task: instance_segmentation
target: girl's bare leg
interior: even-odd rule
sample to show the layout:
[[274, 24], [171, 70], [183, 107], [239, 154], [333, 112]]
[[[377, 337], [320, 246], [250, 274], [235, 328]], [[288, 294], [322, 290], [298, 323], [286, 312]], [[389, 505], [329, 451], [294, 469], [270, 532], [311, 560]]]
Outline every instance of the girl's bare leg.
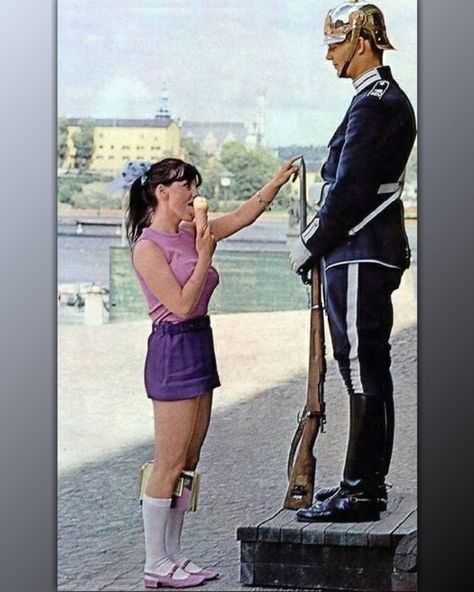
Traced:
[[153, 401], [154, 415], [155, 445], [155, 459], [152, 472], [146, 488], [146, 495], [156, 498], [170, 498], [179, 475], [185, 466], [188, 448], [192, 440], [200, 396], [188, 399], [176, 401]]

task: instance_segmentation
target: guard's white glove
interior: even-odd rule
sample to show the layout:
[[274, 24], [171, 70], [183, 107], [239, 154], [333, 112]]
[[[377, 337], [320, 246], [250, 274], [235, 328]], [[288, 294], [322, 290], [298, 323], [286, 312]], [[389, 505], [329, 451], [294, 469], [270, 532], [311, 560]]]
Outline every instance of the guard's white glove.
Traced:
[[300, 274], [303, 270], [306, 265], [310, 260], [312, 256], [311, 252], [307, 248], [301, 238], [302, 237], [298, 237], [294, 244], [289, 256], [290, 262], [291, 267], [294, 272]]

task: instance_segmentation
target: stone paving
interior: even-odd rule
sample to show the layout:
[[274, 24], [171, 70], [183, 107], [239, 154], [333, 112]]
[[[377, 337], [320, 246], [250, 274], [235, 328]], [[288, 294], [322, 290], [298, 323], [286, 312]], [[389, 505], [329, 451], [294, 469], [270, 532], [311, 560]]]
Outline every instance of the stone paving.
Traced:
[[[111, 324], [94, 327], [59, 325], [58, 338], [58, 589], [64, 591], [88, 590], [127, 591], [143, 590], [143, 538], [137, 479], [140, 465], [152, 456], [152, 408], [143, 391], [142, 366], [149, 325], [145, 322]], [[221, 571], [221, 578], [196, 589], [257, 591], [264, 589], [239, 585], [239, 547], [234, 533], [240, 524], [267, 517], [281, 507], [286, 490], [286, 465], [289, 445], [296, 426], [296, 416], [305, 399], [309, 320], [308, 311], [217, 315], [212, 319], [222, 386], [216, 390], [213, 418], [200, 463], [202, 478], [198, 512], [187, 514], [183, 544], [189, 556], [202, 564], [215, 566]], [[395, 297], [395, 323], [392, 344], [397, 420], [394, 454], [389, 480], [394, 486], [393, 491], [416, 492], [416, 338], [416, 305], [413, 279], [408, 271]], [[317, 438], [317, 486], [335, 483], [340, 479], [347, 435], [347, 399], [328, 346], [328, 371], [326, 379], [327, 431]]]

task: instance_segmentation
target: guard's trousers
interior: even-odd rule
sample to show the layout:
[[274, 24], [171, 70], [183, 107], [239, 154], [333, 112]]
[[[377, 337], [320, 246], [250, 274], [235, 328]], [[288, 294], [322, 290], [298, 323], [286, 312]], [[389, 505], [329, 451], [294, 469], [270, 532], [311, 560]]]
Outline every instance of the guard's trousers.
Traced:
[[389, 341], [393, 323], [392, 293], [400, 284], [402, 271], [379, 264], [362, 262], [337, 265], [326, 270], [324, 274], [324, 297], [335, 358], [349, 395], [359, 393], [369, 396], [380, 397], [388, 403], [392, 401], [393, 387], [390, 371], [391, 358]]

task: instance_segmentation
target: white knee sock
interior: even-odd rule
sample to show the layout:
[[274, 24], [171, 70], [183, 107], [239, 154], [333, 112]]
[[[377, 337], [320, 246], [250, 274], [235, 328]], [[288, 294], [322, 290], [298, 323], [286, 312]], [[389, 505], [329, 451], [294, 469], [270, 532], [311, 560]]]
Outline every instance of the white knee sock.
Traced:
[[[175, 561], [171, 560], [166, 549], [166, 535], [167, 525], [170, 514], [170, 507], [171, 499], [153, 498], [145, 494], [143, 499], [142, 510], [144, 526], [145, 542], [145, 571], [165, 575], [169, 574], [174, 565]], [[188, 573], [181, 569], [177, 569], [173, 576], [174, 579], [183, 579], [188, 577]]]
[[169, 557], [171, 558], [173, 562], [181, 566], [186, 562], [185, 570], [189, 573], [198, 573], [202, 568], [187, 558], [181, 551], [181, 538], [185, 512], [175, 508], [171, 508], [169, 514], [166, 531], [166, 549]]

